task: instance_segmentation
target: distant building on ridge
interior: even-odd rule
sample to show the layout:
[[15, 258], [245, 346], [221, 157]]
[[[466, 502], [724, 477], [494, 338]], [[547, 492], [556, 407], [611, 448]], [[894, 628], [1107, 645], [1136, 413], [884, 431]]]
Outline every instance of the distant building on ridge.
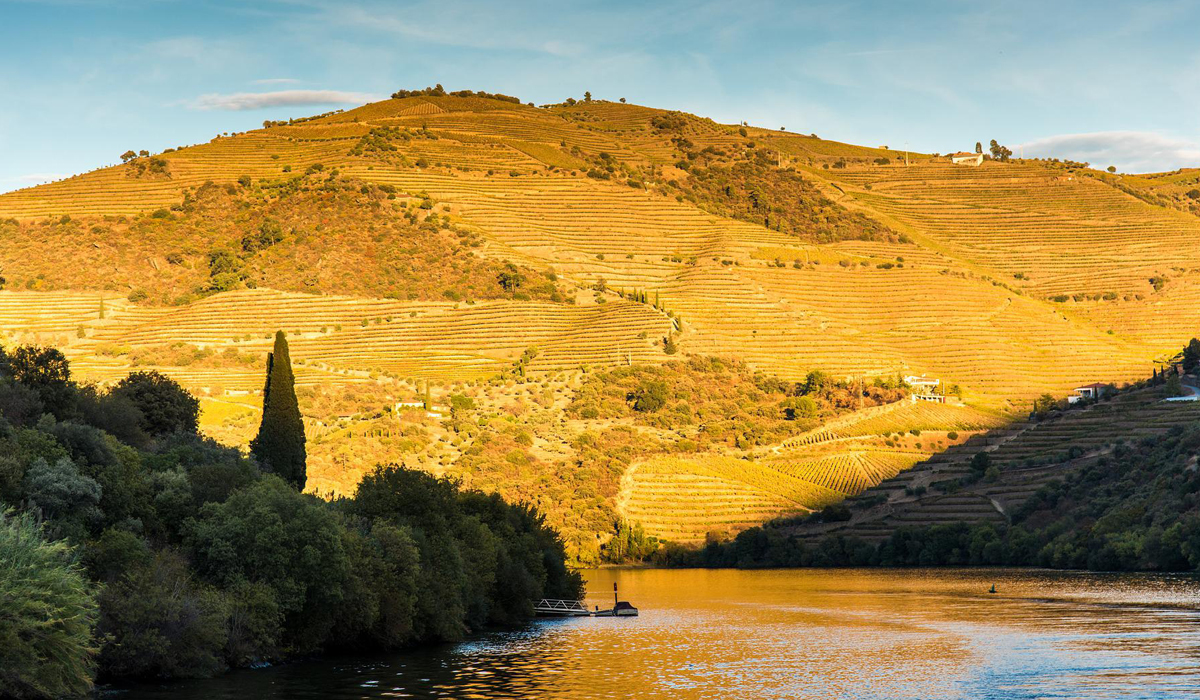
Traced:
[[981, 153], [958, 152], [950, 155], [951, 162], [955, 164], [961, 164], [973, 166], [978, 166], [982, 165], [985, 156]]

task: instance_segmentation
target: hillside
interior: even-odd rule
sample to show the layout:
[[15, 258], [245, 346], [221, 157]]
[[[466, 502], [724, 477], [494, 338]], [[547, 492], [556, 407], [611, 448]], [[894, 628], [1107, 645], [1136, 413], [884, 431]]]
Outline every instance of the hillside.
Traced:
[[[203, 396], [205, 430], [233, 444], [246, 444], [255, 423], [263, 354], [275, 329], [288, 331], [313, 447], [310, 490], [348, 493], [375, 460], [403, 461], [521, 497], [542, 493], [556, 525], [572, 522], [573, 546], [592, 552], [616, 519], [633, 519], [656, 536], [692, 541], [789, 512], [804, 512], [870, 487], [960, 440], [1027, 410], [1032, 398], [1098, 380], [1131, 382], [1195, 331], [1200, 220], [1186, 204], [1186, 177], [1115, 178], [1068, 164], [1031, 161], [959, 166], [934, 156], [855, 146], [787, 132], [721, 124], [679, 112], [611, 102], [573, 102], [537, 107], [491, 96], [415, 92], [359, 108], [225, 136], [0, 197], [0, 271], [0, 342], [59, 345], [81, 379], [112, 382], [134, 367], [160, 369]], [[897, 375], [928, 374], [959, 388], [966, 404], [933, 414], [928, 407], [825, 418], [859, 425], [848, 434], [790, 424], [767, 443], [717, 445], [690, 454], [626, 453], [590, 485], [573, 473], [587, 451], [580, 438], [612, 432], [674, 442], [699, 430], [645, 426], [632, 416], [565, 417], [592, 372], [714, 356], [744, 362], [748, 372], [800, 383], [815, 369], [840, 380], [892, 381]], [[482, 433], [450, 418], [454, 396], [470, 400]], [[933, 436], [901, 443], [893, 436], [915, 429]], [[491, 434], [510, 450], [476, 447]]]
[[1003, 564], [1110, 570], [1188, 570], [1200, 567], [1200, 481], [1196, 475], [1196, 451], [1200, 441], [1200, 403], [1162, 401], [1172, 393], [1156, 380], [1113, 396], [979, 434], [813, 517], [779, 520], [739, 536], [737, 543], [711, 547], [699, 554], [668, 553], [668, 559], [694, 564], [759, 566], [872, 564], [880, 565]]

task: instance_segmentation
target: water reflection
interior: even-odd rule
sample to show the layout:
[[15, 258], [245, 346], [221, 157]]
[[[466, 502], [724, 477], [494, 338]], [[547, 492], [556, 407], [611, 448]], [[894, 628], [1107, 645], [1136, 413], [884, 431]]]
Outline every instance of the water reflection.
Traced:
[[[542, 621], [520, 631], [492, 633], [460, 645], [363, 659], [318, 661], [236, 673], [214, 680], [131, 688], [121, 696], [132, 699], [311, 698], [982, 698], [1150, 698], [1182, 696], [1200, 689], [1200, 580], [1184, 576], [1132, 576], [984, 570], [948, 571], [603, 571], [588, 572], [589, 586], [604, 604], [615, 579], [625, 597], [641, 609], [641, 617]], [[998, 593], [986, 592], [994, 581]]]

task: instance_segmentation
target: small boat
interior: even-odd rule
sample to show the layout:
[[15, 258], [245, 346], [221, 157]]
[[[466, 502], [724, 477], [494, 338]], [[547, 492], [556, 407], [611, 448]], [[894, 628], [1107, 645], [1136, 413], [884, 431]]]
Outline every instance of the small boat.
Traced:
[[631, 617], [638, 616], [638, 609], [627, 602], [620, 601], [615, 604], [614, 608], [601, 610], [597, 608], [591, 615], [595, 617]]
[[616, 583], [614, 583], [614, 607], [610, 609], [602, 610], [597, 607], [591, 615], [597, 617], [631, 617], [638, 616], [638, 609], [628, 602], [619, 600]]

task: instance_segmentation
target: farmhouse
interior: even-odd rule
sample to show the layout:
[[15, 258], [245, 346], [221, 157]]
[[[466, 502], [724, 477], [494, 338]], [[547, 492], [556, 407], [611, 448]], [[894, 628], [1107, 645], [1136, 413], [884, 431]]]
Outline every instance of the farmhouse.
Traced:
[[1074, 394], [1068, 397], [1068, 404], [1074, 404], [1084, 400], [1096, 400], [1105, 394], [1109, 390], [1109, 385], [1101, 383], [1093, 383], [1073, 389]]
[[955, 164], [960, 164], [974, 166], [979, 166], [983, 163], [984, 157], [982, 153], [958, 152], [950, 155], [951, 162]]
[[918, 401], [928, 401], [932, 402], [945, 403], [946, 399], [945, 395], [936, 392], [940, 384], [940, 379], [919, 375], [904, 376], [904, 382], [912, 388], [911, 399], [914, 403]]

